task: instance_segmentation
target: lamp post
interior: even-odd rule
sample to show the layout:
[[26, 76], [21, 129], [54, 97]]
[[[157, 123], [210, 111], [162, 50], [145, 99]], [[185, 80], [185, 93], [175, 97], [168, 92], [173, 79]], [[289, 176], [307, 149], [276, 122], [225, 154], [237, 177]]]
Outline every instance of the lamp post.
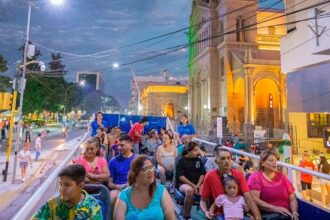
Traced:
[[[29, 41], [30, 28], [31, 12], [33, 4], [32, 0], [28, 0], [28, 15], [27, 20], [26, 35], [26, 39], [24, 48], [23, 61], [23, 65], [22, 76], [20, 80], [19, 90], [20, 94], [19, 108], [18, 111], [18, 124], [19, 128], [18, 131], [18, 135], [16, 139], [15, 149], [15, 153], [13, 170], [12, 183], [16, 182], [15, 181], [17, 162], [17, 154], [22, 136], [23, 127], [22, 124], [22, 112], [23, 104], [24, 92], [26, 84], [26, 66], [30, 63], [27, 63], [27, 56]], [[52, 4], [57, 6], [63, 3], [63, 0], [51, 0]]]
[[64, 115], [66, 114], [67, 106], [67, 99], [69, 88], [71, 88], [75, 86], [79, 86], [84, 87], [85, 85], [85, 81], [83, 80], [79, 82], [80, 83], [69, 85], [71, 86], [67, 86], [67, 84], [65, 84], [65, 92], [64, 107]]
[[[137, 113], [139, 116], [142, 109], [141, 102], [140, 104], [141, 95], [140, 97], [141, 93], [137, 83], [135, 79], [135, 74], [132, 67], [129, 64], [129, 68], [131, 73], [133, 77], [133, 81], [136, 87], [138, 94], [138, 100], [137, 109]], [[113, 63], [113, 65], [112, 65], [114, 69], [118, 69], [120, 65], [117, 63]]]

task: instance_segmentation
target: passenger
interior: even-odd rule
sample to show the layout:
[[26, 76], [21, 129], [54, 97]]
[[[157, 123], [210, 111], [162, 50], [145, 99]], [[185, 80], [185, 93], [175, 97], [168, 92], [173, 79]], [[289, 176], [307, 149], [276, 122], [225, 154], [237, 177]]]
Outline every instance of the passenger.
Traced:
[[177, 128], [177, 134], [178, 132], [180, 137], [185, 134], [190, 136], [192, 138], [196, 136], [196, 133], [194, 128], [193, 125], [188, 123], [188, 119], [187, 115], [182, 115], [180, 123]]
[[119, 155], [111, 159], [109, 163], [110, 176], [109, 180], [108, 185], [111, 191], [110, 190], [110, 195], [112, 207], [115, 205], [119, 192], [122, 188], [126, 186], [127, 182], [127, 178], [130, 167], [132, 161], [135, 157], [135, 154], [132, 153], [132, 139], [129, 135], [123, 134], [125, 135], [120, 136], [119, 140], [118, 149], [120, 153]]
[[45, 204], [36, 212], [32, 218], [32, 220], [59, 219], [68, 219], [83, 220], [88, 219], [99, 220], [103, 220], [101, 207], [96, 199], [91, 196], [85, 191], [83, 189], [86, 172], [83, 166], [79, 164], [73, 164], [66, 167], [59, 173], [60, 182], [60, 196], [54, 198], [50, 200]]
[[206, 149], [204, 145], [201, 145], [200, 148], [200, 159], [202, 160], [204, 167], [208, 159], [206, 156]]
[[[164, 142], [164, 144], [158, 147], [156, 155], [157, 155], [157, 160], [159, 175], [162, 184], [165, 185], [166, 183], [166, 178], [174, 180], [173, 176], [174, 174], [175, 159], [177, 155], [177, 151], [176, 147], [172, 142], [173, 140], [171, 136], [167, 133], [166, 132], [163, 138]], [[174, 192], [174, 188], [172, 183], [169, 188]]]
[[19, 165], [21, 169], [21, 181], [24, 182], [25, 180], [26, 170], [28, 166], [29, 161], [32, 168], [32, 160], [30, 154], [30, 147], [29, 142], [28, 142], [24, 144], [24, 149], [20, 151], [19, 150], [18, 157], [19, 161]]
[[128, 182], [129, 187], [122, 190], [116, 203], [114, 214], [114, 219], [119, 220], [131, 219], [142, 220], [175, 220], [175, 216], [171, 198], [164, 186], [156, 182], [155, 173], [154, 174], [155, 169], [149, 158], [146, 156], [139, 156], [133, 160], [129, 173]]
[[271, 220], [283, 219], [284, 220], [298, 220], [299, 218], [297, 201], [295, 195], [293, 186], [285, 175], [278, 172], [277, 167], [277, 155], [272, 151], [267, 150], [262, 152], [260, 156], [259, 171], [252, 174], [249, 178], [248, 185], [251, 191], [253, 198], [259, 207], [262, 213], [263, 218]]
[[219, 149], [216, 153], [215, 162], [218, 166], [217, 168], [210, 171], [206, 174], [203, 185], [201, 191], [201, 200], [200, 205], [201, 209], [207, 218], [211, 219], [214, 217], [219, 216], [223, 215], [223, 211], [218, 208], [215, 211], [215, 216], [211, 214], [207, 207], [208, 202], [214, 203], [215, 199], [220, 195], [224, 194], [225, 190], [223, 182], [224, 177], [231, 175], [237, 180], [239, 188], [239, 194], [243, 196], [246, 202], [251, 210], [255, 220], [261, 220], [261, 216], [257, 207], [253, 199], [250, 194], [245, 178], [242, 172], [231, 168], [232, 162], [231, 155], [229, 151], [224, 149], [219, 148]]
[[106, 120], [103, 120], [103, 114], [102, 112], [98, 112], [95, 117], [94, 121], [92, 122], [90, 126], [92, 131], [91, 136], [95, 136], [97, 132], [97, 128], [101, 127], [108, 128], [108, 124]]
[[159, 137], [162, 141], [164, 135], [166, 131], [166, 129], [167, 128], [163, 127], [160, 129]]
[[181, 139], [181, 143], [177, 146], [178, 155], [181, 156], [182, 156], [182, 154], [185, 148], [191, 140], [190, 136], [185, 134], [183, 135], [182, 135], [180, 139]]
[[245, 178], [247, 182], [249, 178], [252, 173], [254, 173], [255, 169], [253, 162], [251, 158], [249, 158], [249, 160], [245, 162], [244, 166], [243, 167], [245, 175]]
[[145, 142], [144, 144], [147, 150], [147, 154], [153, 156], [151, 155], [155, 155], [156, 151], [158, 146], [162, 144], [162, 142], [159, 138], [157, 129], [152, 129], [150, 132], [149, 137]]
[[41, 135], [43, 134], [40, 133], [39, 132], [35, 141], [35, 153], [36, 151], [35, 157], [35, 161], [38, 161], [41, 154], [41, 147], [42, 149], [41, 141], [42, 143], [41, 139]]
[[176, 186], [179, 190], [185, 194], [184, 207], [183, 205], [184, 211], [184, 219], [191, 219], [191, 209], [193, 202], [194, 195], [199, 195], [200, 193], [201, 186], [203, 182], [205, 173], [205, 169], [202, 160], [198, 158], [199, 152], [199, 145], [195, 142], [190, 142], [187, 147], [185, 152], [183, 156], [179, 159], [176, 170], [177, 179]]
[[142, 117], [142, 119], [138, 122], [133, 125], [130, 130], [128, 134], [132, 139], [133, 143], [133, 149], [135, 154], [139, 154], [139, 147], [140, 143], [144, 138], [143, 134], [144, 130], [144, 126], [147, 125], [148, 121], [148, 118], [146, 117]]
[[[321, 198], [323, 206], [327, 205], [326, 204], [326, 193], [327, 195], [328, 201], [329, 201], [328, 205], [330, 205], [330, 181], [328, 180], [322, 179], [318, 179], [320, 180], [321, 190]], [[321, 172], [325, 174], [330, 175], [330, 165], [328, 162], [326, 157], [324, 156], [320, 156], [320, 164], [318, 164], [318, 168], [319, 172]]]
[[118, 140], [121, 134], [121, 129], [120, 127], [116, 127], [114, 128], [113, 129], [113, 133], [114, 133], [113, 135], [109, 134], [108, 135], [109, 145], [111, 146], [115, 144], [118, 144], [119, 142], [119, 140]]
[[207, 172], [208, 172], [213, 169], [215, 169], [219, 166], [215, 163], [215, 158], [218, 153], [219, 149], [220, 149], [221, 145], [216, 145], [213, 150], [213, 158], [209, 158], [206, 162], [204, 166], [205, 166], [206, 173]]
[[216, 198], [214, 203], [211, 205], [210, 210], [210, 215], [214, 217], [214, 212], [216, 207], [219, 208], [223, 207], [223, 211], [224, 215], [222, 217], [217, 219], [229, 220], [233, 220], [233, 219], [237, 220], [250, 219], [249, 217], [244, 217], [244, 211], [248, 213], [249, 209], [244, 199], [244, 197], [238, 194], [239, 190], [239, 186], [238, 182], [233, 176], [229, 175], [225, 177], [224, 177], [223, 181], [225, 190], [225, 194], [220, 195]]
[[[302, 194], [304, 199], [312, 202], [313, 201], [312, 196], [312, 192], [311, 188], [312, 186], [313, 176], [309, 174], [301, 172], [301, 176], [300, 181], [301, 179]], [[310, 161], [308, 151], [304, 151], [302, 159], [299, 165], [301, 167], [311, 170], [315, 170], [315, 168], [314, 164]]]
[[107, 136], [106, 131], [104, 127], [99, 127], [97, 130], [97, 134], [94, 136], [98, 138], [100, 147], [100, 152], [102, 157], [106, 158], [106, 157], [108, 150], [109, 143], [108, 138], [108, 134]]
[[73, 161], [75, 163], [80, 164], [85, 168], [86, 172], [86, 177], [85, 182], [88, 183], [97, 183], [95, 184], [107, 183], [110, 175], [108, 166], [107, 162], [100, 154], [99, 142], [97, 138], [95, 137], [91, 137], [86, 141], [85, 146], [85, 148], [84, 155], [79, 158], [78, 159]]

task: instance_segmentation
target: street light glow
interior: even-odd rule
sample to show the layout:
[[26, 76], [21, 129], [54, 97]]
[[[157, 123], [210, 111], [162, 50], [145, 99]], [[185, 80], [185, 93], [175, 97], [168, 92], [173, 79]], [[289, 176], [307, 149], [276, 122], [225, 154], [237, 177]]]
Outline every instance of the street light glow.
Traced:
[[79, 85], [83, 87], [85, 86], [85, 80], [83, 80], [79, 82]]
[[112, 67], [117, 69], [118, 67], [119, 69], [119, 63], [114, 63], [113, 62]]
[[64, 0], [50, 0], [51, 4], [53, 4], [55, 6], [59, 6], [63, 4]]

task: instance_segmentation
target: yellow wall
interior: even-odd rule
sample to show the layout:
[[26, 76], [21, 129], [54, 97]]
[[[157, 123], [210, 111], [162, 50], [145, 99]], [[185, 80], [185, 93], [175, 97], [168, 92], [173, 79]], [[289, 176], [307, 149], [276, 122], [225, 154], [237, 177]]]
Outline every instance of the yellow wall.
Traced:
[[[286, 21], [285, 17], [274, 19], [272, 18], [274, 18], [284, 14], [283, 13], [275, 12], [269, 12], [265, 11], [267, 12], [261, 12], [257, 14], [257, 23], [258, 21], [257, 28], [257, 34], [260, 35], [260, 34], [264, 35], [268, 35], [269, 33], [269, 28], [267, 27], [279, 24], [284, 24]], [[285, 25], [281, 25], [283, 26], [276, 26], [275, 29], [275, 34], [277, 35], [284, 36], [286, 33]], [[267, 22], [261, 23], [259, 22], [265, 21], [267, 20]]]
[[278, 108], [279, 104], [278, 90], [277, 86], [272, 80], [268, 79], [262, 79], [258, 81], [256, 86], [255, 89], [255, 103], [256, 109], [268, 109], [269, 107], [269, 94], [272, 94], [273, 98], [273, 109]]
[[[289, 113], [289, 120], [290, 124], [293, 128], [293, 134], [297, 133], [297, 138], [293, 137], [294, 140], [297, 139], [298, 152], [299, 154], [303, 152], [305, 150], [312, 150], [313, 148], [318, 149], [322, 151], [325, 151], [322, 138], [308, 138], [307, 129], [307, 114], [305, 113], [300, 113], [293, 112]], [[297, 132], [294, 131], [296, 130]]]

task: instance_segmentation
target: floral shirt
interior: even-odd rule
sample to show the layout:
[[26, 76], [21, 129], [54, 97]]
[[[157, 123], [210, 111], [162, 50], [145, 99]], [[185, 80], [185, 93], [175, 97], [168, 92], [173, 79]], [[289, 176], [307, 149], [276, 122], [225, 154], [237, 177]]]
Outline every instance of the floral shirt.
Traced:
[[85, 220], [89, 219], [98, 220], [103, 220], [102, 211], [101, 207], [96, 199], [88, 194], [87, 192], [83, 191], [81, 192], [85, 195], [85, 199], [70, 209], [69, 205], [59, 197], [56, 197], [50, 200], [39, 209], [37, 213], [33, 216], [31, 220]]

